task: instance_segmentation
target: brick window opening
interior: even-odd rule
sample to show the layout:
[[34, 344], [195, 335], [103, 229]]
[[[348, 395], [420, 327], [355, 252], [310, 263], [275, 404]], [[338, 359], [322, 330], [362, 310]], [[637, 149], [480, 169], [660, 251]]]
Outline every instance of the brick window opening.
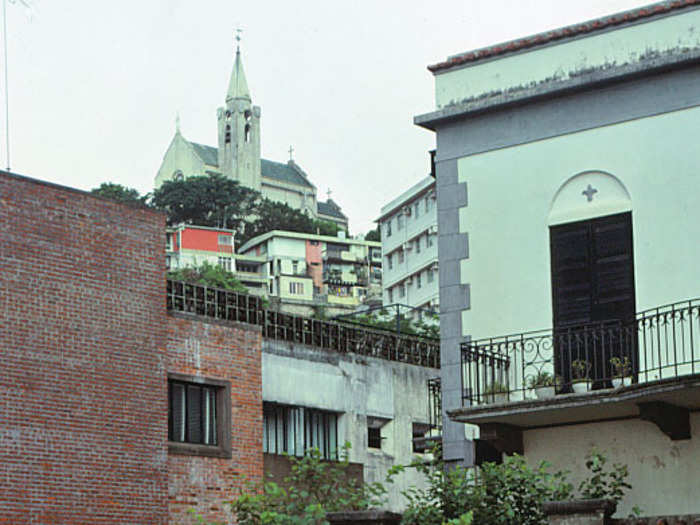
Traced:
[[169, 451], [175, 453], [224, 457], [230, 457], [230, 383], [224, 381], [210, 380], [189, 376], [172, 375], [168, 380], [168, 429]]
[[381, 449], [381, 439], [382, 441], [381, 433], [381, 429], [379, 428], [368, 427], [368, 447], [370, 448]]
[[302, 456], [310, 449], [314, 448], [318, 449], [323, 459], [338, 460], [338, 414], [331, 412], [296, 406], [281, 405], [267, 402], [263, 404], [263, 452], [271, 454], [287, 454], [295, 456]]

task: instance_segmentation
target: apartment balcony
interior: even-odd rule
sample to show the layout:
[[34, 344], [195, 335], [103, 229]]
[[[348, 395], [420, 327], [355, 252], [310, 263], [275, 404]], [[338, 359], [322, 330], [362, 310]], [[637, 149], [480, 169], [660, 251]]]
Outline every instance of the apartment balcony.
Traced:
[[[653, 422], [673, 440], [690, 438], [689, 412], [700, 410], [700, 298], [643, 311], [627, 322], [613, 321], [563, 329], [538, 331], [466, 342], [461, 346], [462, 407], [448, 413], [453, 420], [479, 425], [483, 439], [517, 444], [523, 430], [574, 424], [637, 418]], [[519, 446], [510, 447], [514, 453], [523, 447]]]

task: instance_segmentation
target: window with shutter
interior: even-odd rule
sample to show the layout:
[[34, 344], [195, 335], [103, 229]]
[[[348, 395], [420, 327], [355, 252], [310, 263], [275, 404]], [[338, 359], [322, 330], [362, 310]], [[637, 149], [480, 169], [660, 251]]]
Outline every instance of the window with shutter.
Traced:
[[206, 379], [178, 374], [169, 374], [168, 387], [169, 392], [168, 429], [169, 451], [173, 453], [206, 455], [220, 457], [231, 457], [230, 438], [230, 383], [226, 381]]
[[[635, 317], [635, 295], [631, 212], [550, 227], [550, 238], [553, 320], [557, 369], [557, 374], [562, 376], [566, 384], [571, 378], [571, 363], [575, 360], [587, 361], [592, 379], [610, 376], [610, 358], [617, 356], [627, 356], [636, 362], [636, 334], [626, 333], [621, 326]], [[600, 383], [594, 386], [599, 388], [607, 385]]]

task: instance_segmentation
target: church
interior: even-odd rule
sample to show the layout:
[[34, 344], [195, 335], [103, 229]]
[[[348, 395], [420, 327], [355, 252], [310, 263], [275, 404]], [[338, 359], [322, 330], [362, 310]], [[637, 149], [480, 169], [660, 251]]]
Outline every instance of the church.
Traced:
[[261, 158], [260, 135], [261, 108], [253, 105], [243, 68], [240, 49], [237, 47], [235, 60], [225, 100], [225, 106], [217, 110], [218, 145], [214, 147], [189, 141], [182, 134], [178, 123], [175, 134], [166, 152], [155, 179], [155, 188], [159, 187], [166, 181], [202, 175], [219, 174], [237, 181], [242, 185], [261, 192], [262, 196], [276, 202], [284, 203], [307, 214], [312, 218], [333, 222], [346, 231], [348, 230], [348, 219], [337, 204], [329, 197], [326, 202], [318, 201], [316, 187], [309, 179], [306, 173], [291, 159], [286, 163], [278, 162]]

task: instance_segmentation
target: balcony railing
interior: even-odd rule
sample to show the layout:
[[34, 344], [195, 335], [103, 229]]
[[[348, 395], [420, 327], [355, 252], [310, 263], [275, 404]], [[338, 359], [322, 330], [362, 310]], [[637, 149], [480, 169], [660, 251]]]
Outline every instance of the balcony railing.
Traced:
[[612, 321], [554, 330], [537, 331], [467, 342], [461, 344], [463, 405], [519, 401], [541, 396], [535, 388], [549, 382], [557, 394], [602, 389], [700, 373], [700, 299], [693, 299], [647, 310], [637, 314], [635, 319], [626, 322]]
[[245, 294], [177, 281], [167, 280], [167, 310], [195, 314], [218, 319], [242, 322], [261, 326], [264, 338], [302, 344], [343, 353], [351, 353], [423, 366], [440, 368], [439, 340], [402, 334], [335, 321], [315, 319], [266, 309], [261, 298]]

